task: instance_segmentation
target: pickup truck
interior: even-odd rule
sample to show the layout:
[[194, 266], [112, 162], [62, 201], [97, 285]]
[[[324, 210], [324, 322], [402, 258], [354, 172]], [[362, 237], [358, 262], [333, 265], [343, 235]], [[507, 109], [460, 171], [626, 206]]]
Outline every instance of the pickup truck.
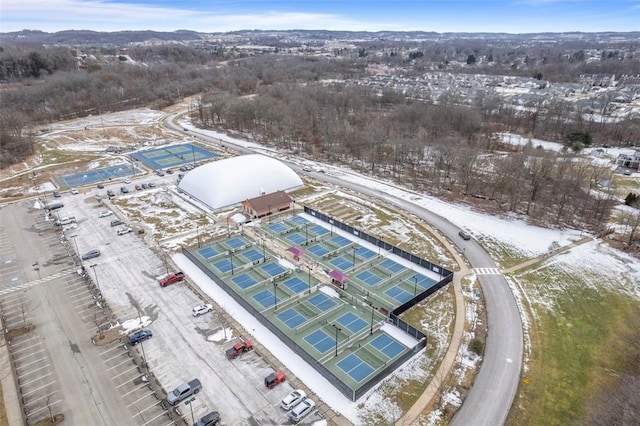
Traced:
[[160, 286], [164, 287], [175, 283], [181, 281], [183, 281], [185, 277], [184, 273], [179, 271], [180, 272], [170, 273], [158, 279]]
[[237, 343], [226, 351], [226, 355], [228, 359], [235, 359], [243, 353], [251, 351], [253, 348], [251, 341], [245, 340], [247, 341], [242, 341]]
[[167, 401], [171, 406], [175, 406], [183, 400], [189, 397], [198, 393], [202, 387], [200, 380], [196, 378], [192, 380], [187, 383], [183, 383], [172, 391], [167, 395]]

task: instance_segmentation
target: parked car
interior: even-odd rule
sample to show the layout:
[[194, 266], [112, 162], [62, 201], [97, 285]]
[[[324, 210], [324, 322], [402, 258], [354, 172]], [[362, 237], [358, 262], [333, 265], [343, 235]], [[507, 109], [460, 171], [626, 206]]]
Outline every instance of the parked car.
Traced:
[[282, 408], [286, 410], [290, 410], [304, 399], [306, 398], [306, 393], [300, 389], [296, 389], [289, 394], [284, 398], [282, 400], [280, 404]]
[[120, 188], [120, 192], [124, 194], [129, 193], [129, 191], [127, 187], [124, 186]]
[[628, 176], [630, 176], [632, 173], [630, 169], [626, 169], [625, 171], [624, 169], [623, 175]]
[[126, 177], [123, 181], [123, 183], [128, 184], [132, 183], [131, 182], [131, 180], [127, 178]]
[[303, 167], [303, 171], [307, 172], [311, 172], [312, 170], [312, 168], [308, 166], [304, 166], [306, 167]]
[[102, 184], [98, 184], [97, 187], [99, 189], [104, 189], [104, 185]]
[[69, 216], [71, 217], [64, 217], [56, 221], [55, 224], [57, 226], [67, 225], [76, 222], [76, 218], [73, 216]]
[[142, 188], [143, 187], [139, 184], [136, 184], [135, 187], [136, 190], [141, 190]]
[[71, 188], [70, 193], [74, 195], [80, 194], [79, 193], [79, 191], [75, 188]]
[[267, 388], [271, 389], [278, 385], [286, 380], [286, 375], [281, 372], [275, 372], [270, 374], [266, 377], [264, 381]]
[[61, 197], [61, 193], [60, 192], [56, 190], [57, 191], [53, 191], [53, 197], [55, 198], [59, 198]]
[[149, 186], [145, 183], [142, 183], [141, 186], [142, 189], [147, 189], [148, 187]]
[[315, 402], [309, 398], [305, 398], [292, 409], [289, 413], [289, 417], [292, 422], [296, 423], [300, 421], [305, 417], [311, 413], [315, 408]]
[[221, 418], [219, 413], [215, 411], [207, 414], [198, 420], [193, 426], [215, 426], [220, 424]]
[[107, 196], [110, 198], [115, 196], [115, 195], [114, 191], [110, 190], [107, 191]]
[[123, 224], [123, 221], [119, 219], [114, 219], [116, 220], [112, 220], [110, 224], [112, 228], [113, 227], [118, 226]]
[[245, 340], [234, 344], [234, 346], [226, 350], [226, 354], [227, 358], [231, 360], [237, 358], [242, 354], [253, 350], [252, 342], [248, 340]]
[[465, 240], [469, 240], [471, 239], [471, 235], [466, 232], [467, 231], [460, 230], [459, 233], [458, 233], [461, 238]]
[[202, 304], [204, 305], [199, 305], [193, 308], [192, 309], [192, 315], [195, 317], [205, 314], [212, 311], [213, 309], [212, 305], [210, 304]]
[[156, 173], [156, 175], [161, 177], [165, 176], [165, 173], [163, 171], [159, 170]]
[[88, 260], [90, 259], [99, 257], [101, 253], [100, 250], [96, 249], [92, 249], [94, 250], [91, 250], [82, 255], [82, 260]]
[[157, 185], [153, 182], [149, 182], [151, 183], [148, 183], [148, 187], [151, 188], [157, 187], [155, 186]]
[[158, 278], [158, 281], [161, 286], [164, 287], [184, 280], [185, 276], [183, 272], [179, 271], [178, 272], [172, 273], [167, 274]]
[[198, 393], [202, 387], [201, 382], [197, 378], [192, 380], [187, 383], [182, 384], [170, 392], [167, 396], [167, 402], [173, 406], [190, 396]]
[[126, 227], [128, 228], [124, 228], [118, 229], [117, 234], [118, 236], [127, 234], [133, 231], [131, 230], [133, 229]]
[[150, 330], [143, 330], [136, 332], [128, 336], [128, 340], [130, 345], [134, 346], [138, 343], [139, 343], [152, 337], [153, 335], [152, 331]]
[[103, 211], [99, 213], [98, 217], [101, 218], [109, 216], [113, 214], [113, 212], [109, 210], [105, 211]]

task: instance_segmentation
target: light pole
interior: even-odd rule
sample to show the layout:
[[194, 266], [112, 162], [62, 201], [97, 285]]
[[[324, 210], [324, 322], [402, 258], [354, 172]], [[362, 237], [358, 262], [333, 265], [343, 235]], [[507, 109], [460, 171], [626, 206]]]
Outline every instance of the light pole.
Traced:
[[274, 280], [273, 284], [274, 288], [274, 307], [275, 305], [274, 311], [277, 310], [277, 288], [278, 286], [276, 282]]
[[308, 245], [308, 221], [305, 225], [305, 245]]
[[192, 148], [193, 165], [195, 168], [195, 148], [193, 144], [191, 144]]
[[196, 229], [198, 245], [198, 248], [200, 248], [201, 242], [200, 244], [199, 229], [199, 224], [196, 224]]
[[356, 251], [357, 247], [355, 245], [353, 248], [353, 265], [352, 270], [355, 270], [356, 262]]
[[306, 265], [306, 266], [308, 270], [308, 287], [309, 295], [311, 292], [311, 267], [308, 265]]
[[231, 275], [234, 275], [233, 255], [233, 251], [231, 250], [229, 250], [229, 254], [231, 266]]
[[96, 282], [96, 286], [100, 292], [100, 289], [98, 279], [97, 272], [95, 268], [96, 268], [97, 264], [93, 264], [89, 267], [93, 270]]
[[185, 404], [185, 405], [189, 405], [191, 413], [192, 420], [192, 424], [196, 423], [195, 422], [193, 413], [192, 402], [195, 401], [195, 397], [192, 397], [186, 401]]
[[263, 236], [261, 239], [263, 255], [263, 263], [266, 263], [266, 256], [265, 243], [265, 239]]
[[371, 305], [372, 311], [371, 321], [370, 334], [371, 335], [373, 334], [373, 330], [374, 314], [375, 309], [373, 305]]
[[[76, 249], [76, 252], [80, 261], [80, 265], [82, 266], [82, 259], [80, 255], [78, 247], [76, 237], [77, 239], [77, 235], [73, 235], [69, 237], [72, 238], [74, 242], [74, 245]], [[75, 262], [75, 257], [74, 259], [74, 264]]]
[[338, 352], [338, 332], [342, 330], [334, 324], [331, 325], [335, 328], [335, 338], [336, 342], [335, 347], [335, 355], [337, 358]]
[[417, 276], [415, 273], [413, 277], [414, 281], [414, 297], [417, 293]]

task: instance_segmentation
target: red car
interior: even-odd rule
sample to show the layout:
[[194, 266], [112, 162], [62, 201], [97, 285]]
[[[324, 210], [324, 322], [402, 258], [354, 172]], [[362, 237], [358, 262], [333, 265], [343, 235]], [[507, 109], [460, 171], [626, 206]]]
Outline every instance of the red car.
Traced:
[[280, 372], [274, 372], [276, 373], [272, 373], [265, 378], [265, 386], [270, 389], [283, 382], [287, 379], [286, 378], [284, 374]]
[[183, 272], [176, 272], [174, 273], [170, 273], [165, 276], [158, 279], [160, 285], [163, 287], [173, 284], [180, 281], [183, 281], [185, 276]]

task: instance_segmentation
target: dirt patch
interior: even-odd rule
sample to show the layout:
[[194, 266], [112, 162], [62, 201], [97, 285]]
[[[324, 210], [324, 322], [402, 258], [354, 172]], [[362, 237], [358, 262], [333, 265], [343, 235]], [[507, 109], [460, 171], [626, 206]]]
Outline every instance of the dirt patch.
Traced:
[[64, 414], [59, 413], [61, 414], [57, 414], [52, 418], [47, 418], [39, 421], [34, 424], [37, 426], [50, 426], [58, 424], [63, 422], [65, 417]]
[[114, 342], [120, 340], [122, 336], [121, 332], [123, 327], [119, 326], [98, 334], [92, 337], [92, 343], [98, 346], [100, 346]]
[[14, 338], [35, 330], [36, 326], [33, 324], [26, 324], [28, 325], [8, 331], [5, 335], [5, 339], [8, 341], [12, 340]]

